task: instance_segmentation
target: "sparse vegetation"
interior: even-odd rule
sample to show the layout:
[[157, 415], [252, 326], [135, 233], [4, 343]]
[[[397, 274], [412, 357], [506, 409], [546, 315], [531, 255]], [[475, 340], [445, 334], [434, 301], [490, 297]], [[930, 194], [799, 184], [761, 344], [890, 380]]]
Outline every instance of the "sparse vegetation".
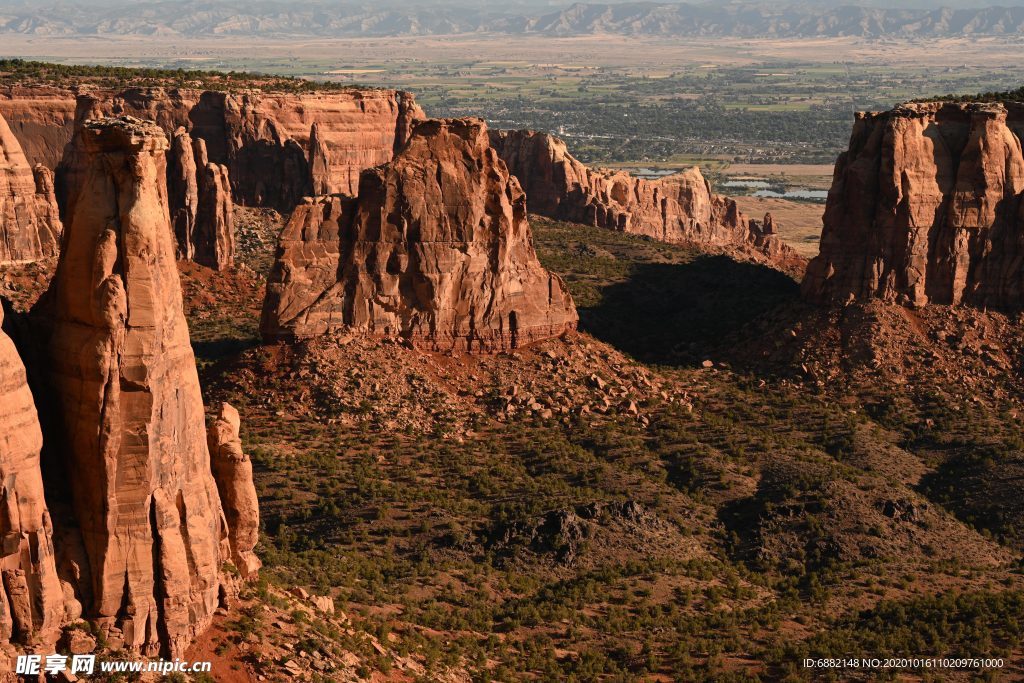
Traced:
[[[499, 420], [508, 383], [526, 387], [543, 382], [551, 362], [538, 350], [516, 359], [486, 359], [472, 369], [476, 384], [450, 378], [447, 363], [394, 349], [387, 363], [359, 344], [311, 354], [282, 355], [271, 346], [233, 352], [204, 368], [206, 387], [243, 408], [245, 444], [256, 466], [265, 526], [261, 552], [269, 582], [331, 595], [360, 630], [424, 661], [428, 677], [451, 668], [466, 670], [476, 680], [515, 681], [526, 672], [540, 680], [642, 680], [658, 673], [686, 680], [804, 680], [815, 676], [798, 663], [803, 656], [841, 655], [875, 646], [893, 654], [918, 654], [910, 632], [934, 633], [926, 652], [946, 655], [987, 649], [968, 642], [995, 643], [989, 652], [1017, 651], [1016, 621], [1009, 617], [1022, 586], [999, 545], [945, 513], [941, 499], [892, 478], [885, 460], [925, 458], [943, 439], [935, 429], [922, 430], [917, 405], [950, 437], [975, 446], [1000, 426], [993, 420], [968, 428], [978, 414], [902, 398], [903, 412], [882, 407], [896, 399], [890, 387], [876, 385], [869, 409], [853, 412], [822, 390], [761, 373], [737, 352], [708, 353], [760, 315], [795, 305], [793, 280], [751, 264], [722, 263], [735, 272], [735, 290], [700, 274], [708, 259], [683, 248], [599, 230], [535, 219], [533, 226], [541, 259], [565, 276], [581, 309], [589, 371], [608, 383], [633, 371], [607, 341], [655, 364], [645, 368], [688, 400], [643, 404], [649, 424], [618, 412]], [[385, 427], [393, 417], [380, 404], [395, 383], [409, 388], [408, 399], [420, 402], [421, 428]], [[239, 311], [197, 322], [195, 332], [209, 339], [247, 335], [252, 314]], [[367, 670], [390, 666], [360, 639], [320, 634], [368, 659]], [[655, 339], [641, 334], [653, 314], [669, 333]], [[646, 277], [648, 265], [673, 269], [673, 277]], [[247, 385], [246, 370], [259, 369], [259, 393]], [[641, 300], [673, 298], [655, 314]], [[311, 629], [304, 616], [291, 615], [296, 627]], [[496, 362], [508, 376], [486, 370]], [[622, 328], [604, 324], [617, 316]]]
[[243, 88], [259, 88], [266, 91], [295, 93], [312, 92], [323, 90], [344, 90], [353, 87], [334, 83], [316, 82], [301, 78], [249, 72], [138, 67], [127, 67], [104, 65], [59, 64], [15, 58], [0, 59], [0, 83], [45, 84], [60, 86], [70, 86], [86, 81], [105, 87], [156, 86], [160, 87], [199, 88], [218, 91]]

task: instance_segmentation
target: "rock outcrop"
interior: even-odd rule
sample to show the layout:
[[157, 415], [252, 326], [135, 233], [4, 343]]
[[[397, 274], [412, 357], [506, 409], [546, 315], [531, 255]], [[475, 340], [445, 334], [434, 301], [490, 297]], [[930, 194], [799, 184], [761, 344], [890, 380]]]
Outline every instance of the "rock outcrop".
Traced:
[[697, 167], [656, 180], [636, 178], [626, 172], [592, 169], [569, 154], [563, 141], [549, 134], [521, 130], [517, 131], [491, 131], [491, 140], [512, 174], [518, 178], [527, 194], [531, 211], [553, 219], [612, 229], [668, 242], [732, 251], [763, 258], [788, 266], [801, 260], [792, 249], [783, 243], [760, 222], [746, 218], [731, 199], [714, 193]]
[[254, 483], [252, 462], [244, 452], [239, 434], [240, 420], [238, 412], [230, 404], [222, 403], [213, 423], [209, 426], [207, 436], [213, 473], [228, 523], [231, 559], [243, 578], [249, 578], [257, 572], [262, 564], [253, 551], [258, 540], [259, 522], [258, 498]]
[[167, 137], [157, 125], [124, 117], [83, 123], [67, 155], [67, 232], [50, 295], [53, 315], [49, 354], [51, 380], [59, 401], [67, 443], [67, 463], [75, 512], [89, 565], [91, 605], [85, 611], [109, 640], [150, 655], [180, 656], [193, 637], [210, 623], [220, 592], [221, 545], [227, 535], [216, 485], [212, 476], [198, 376], [186, 326], [168, 216], [166, 181]]
[[177, 244], [177, 253], [179, 258], [193, 261], [217, 270], [223, 270], [233, 265], [235, 244], [233, 220], [233, 203], [231, 197], [229, 174], [225, 166], [209, 162], [205, 142], [201, 139], [193, 139], [184, 128], [179, 128], [172, 134], [167, 166], [168, 197], [172, 224]]
[[167, 177], [168, 199], [171, 223], [176, 242], [176, 252], [179, 259], [191, 260], [195, 252], [193, 240], [199, 205], [198, 181], [196, 175], [196, 165], [192, 138], [184, 128], [178, 128], [170, 137], [170, 146], [167, 158]]
[[919, 307], [931, 303], [1019, 309], [1024, 303], [1024, 161], [1020, 142], [1024, 129], [1024, 103], [923, 103], [904, 105], [888, 112], [857, 114], [849, 148], [837, 162], [826, 209], [819, 255], [810, 262], [803, 285], [804, 295], [814, 302], [833, 302], [877, 298]]
[[59, 220], [52, 173], [47, 168], [30, 166], [17, 139], [4, 119], [0, 115], [0, 264], [33, 261], [57, 255], [59, 248], [62, 226]]
[[324, 140], [318, 122], [314, 122], [310, 129], [309, 152], [310, 182], [311, 193], [317, 196], [331, 194], [331, 180], [330, 153]]
[[73, 134], [76, 110], [75, 94], [67, 89], [40, 85], [13, 85], [0, 87], [0, 116], [6, 119], [13, 133], [21, 144], [22, 149], [31, 166], [41, 164], [54, 170], [63, 157], [63, 151]]
[[[31, 392], [27, 383], [25, 367], [11, 339], [0, 330], [0, 477], [0, 574], [2, 578], [0, 589], [0, 644], [15, 641], [25, 644], [55, 643], [65, 616], [64, 594], [56, 569], [51, 522], [44, 495], [40, 461], [42, 434]], [[0, 322], [4, 319], [0, 306]]]
[[229, 173], [224, 165], [211, 163], [208, 159], [205, 142], [200, 139], [194, 140], [199, 201], [196, 228], [193, 234], [194, 260], [219, 271], [234, 265], [235, 239], [233, 217], [233, 203], [231, 192]]
[[276, 262], [269, 280], [261, 328], [266, 339], [305, 338], [348, 327], [381, 336], [399, 336], [427, 349], [484, 352], [507, 350], [540, 338], [555, 336], [575, 327], [578, 318], [571, 298], [561, 280], [541, 267], [533, 247], [523, 191], [490, 144], [485, 123], [477, 119], [421, 121], [414, 127], [408, 143], [391, 163], [362, 172], [357, 198], [324, 197], [312, 199], [298, 207], [281, 235]]
[[227, 92], [179, 88], [130, 88], [122, 90], [94, 89], [77, 97], [71, 90], [18, 87], [0, 91], [0, 113], [11, 117], [13, 130], [32, 151], [28, 158], [54, 169], [61, 160], [61, 151], [74, 132], [75, 123], [102, 116], [128, 115], [156, 122], [169, 136], [183, 126], [193, 139], [205, 141], [210, 161], [227, 167], [235, 202], [250, 206], [270, 206], [289, 212], [305, 195], [327, 193], [354, 194], [361, 171], [389, 161], [408, 138], [414, 121], [424, 116], [410, 94], [395, 90], [356, 89], [303, 93], [265, 93], [254, 90]]
[[275, 260], [268, 282], [261, 320], [261, 334], [268, 339], [311, 337], [344, 327], [351, 318], [344, 310], [346, 292], [343, 282], [343, 251], [353, 239], [351, 235], [355, 204], [354, 199], [334, 195], [307, 199], [296, 207], [279, 236]]

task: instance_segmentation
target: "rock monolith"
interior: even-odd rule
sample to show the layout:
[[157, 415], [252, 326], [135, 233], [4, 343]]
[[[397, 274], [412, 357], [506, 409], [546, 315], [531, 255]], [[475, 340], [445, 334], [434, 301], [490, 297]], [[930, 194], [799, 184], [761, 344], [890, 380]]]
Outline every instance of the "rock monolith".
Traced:
[[575, 327], [578, 315], [563, 281], [540, 265], [533, 246], [524, 193], [490, 144], [486, 125], [479, 118], [422, 121], [413, 128], [409, 142], [390, 163], [363, 172], [357, 198], [323, 197], [308, 200], [298, 208], [282, 233], [275, 265], [270, 277], [261, 328], [266, 338], [306, 338], [349, 327], [375, 335], [402, 337], [418, 346], [434, 350], [484, 352], [507, 350], [538, 339], [555, 336]]

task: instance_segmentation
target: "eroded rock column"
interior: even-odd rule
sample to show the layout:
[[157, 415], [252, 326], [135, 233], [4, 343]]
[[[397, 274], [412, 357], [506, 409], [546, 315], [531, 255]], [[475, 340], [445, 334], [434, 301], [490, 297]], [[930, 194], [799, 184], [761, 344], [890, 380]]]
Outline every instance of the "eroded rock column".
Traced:
[[211, 471], [198, 378], [183, 311], [167, 203], [166, 176], [167, 137], [157, 125], [128, 117], [86, 121], [76, 134], [67, 156], [67, 233], [54, 282], [54, 327], [49, 351], [53, 380], [60, 401], [68, 440], [69, 475], [73, 483], [73, 500], [91, 570], [93, 603], [87, 611], [111, 640], [123, 639], [126, 646], [150, 655], [180, 656], [193, 637], [208, 625], [218, 600], [223, 515]]
[[183, 127], [173, 132], [168, 158], [167, 173], [170, 215], [176, 241], [178, 258], [191, 260], [216, 270], [223, 270], [233, 265], [235, 247], [231, 191], [227, 168], [209, 161], [206, 144], [203, 139], [193, 139]]
[[1024, 157], [1020, 140], [1024, 134], [1024, 105], [1015, 102], [993, 103], [909, 103], [887, 112], [857, 114], [848, 149], [837, 161], [826, 208], [819, 255], [810, 262], [802, 287], [805, 298], [820, 303], [839, 303], [876, 298], [912, 306], [965, 304], [1013, 310], [1024, 307]]
[[253, 551], [258, 541], [259, 515], [257, 494], [253, 479], [253, 468], [251, 460], [244, 452], [239, 434], [240, 418], [237, 410], [227, 403], [222, 403], [215, 419], [208, 429], [207, 435], [213, 471], [228, 524], [231, 559], [243, 579], [254, 576], [262, 564]]
[[[45, 502], [40, 465], [42, 434], [32, 395], [27, 384], [25, 368], [11, 339], [0, 330], [0, 576], [2, 583], [0, 594], [0, 643], [14, 641], [26, 644], [55, 642], [64, 619], [64, 598], [55, 563], [50, 516]], [[0, 323], [3, 319], [3, 310], [0, 306]]]

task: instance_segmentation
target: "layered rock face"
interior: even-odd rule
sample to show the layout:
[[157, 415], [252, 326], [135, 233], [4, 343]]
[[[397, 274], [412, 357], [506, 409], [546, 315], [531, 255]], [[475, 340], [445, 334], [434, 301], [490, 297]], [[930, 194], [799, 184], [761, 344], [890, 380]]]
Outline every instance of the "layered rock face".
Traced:
[[172, 225], [176, 239], [178, 258], [194, 261], [217, 270], [222, 270], [233, 265], [235, 244], [233, 220], [233, 203], [231, 197], [229, 174], [225, 166], [209, 162], [205, 142], [200, 139], [193, 140], [184, 128], [179, 128], [172, 134], [167, 166], [167, 186]]
[[209, 624], [220, 594], [221, 543], [227, 536], [205, 436], [205, 421], [196, 368], [185, 320], [168, 216], [165, 156], [169, 141], [157, 125], [124, 117], [83, 123], [68, 153], [67, 235], [51, 290], [53, 316], [49, 355], [50, 374], [63, 417], [75, 514], [84, 542], [92, 584], [89, 614], [110, 639], [147, 654], [181, 655], [192, 638]]
[[526, 196], [490, 144], [486, 125], [477, 119], [423, 121], [415, 125], [408, 143], [391, 163], [363, 172], [356, 199], [325, 197], [312, 199], [298, 207], [281, 235], [277, 259], [269, 281], [261, 328], [265, 338], [304, 338], [349, 327], [375, 335], [401, 336], [427, 349], [490, 352], [504, 350], [574, 328], [578, 318], [571, 298], [561, 280], [541, 267], [534, 250], [526, 213]]
[[799, 260], [795, 253], [760, 222], [746, 219], [733, 200], [713, 193], [697, 167], [657, 180], [638, 179], [627, 173], [592, 169], [569, 155], [564, 142], [550, 134], [524, 131], [491, 131], [491, 141], [512, 173], [518, 178], [527, 194], [532, 212], [555, 219], [613, 229], [669, 242], [758, 253], [772, 259]]
[[52, 173], [44, 167], [31, 168], [18, 141], [4, 119], [0, 116], [0, 264], [34, 261], [56, 255], [59, 249], [62, 227], [58, 214]]
[[[0, 643], [15, 642], [30, 644], [56, 642], [59, 628], [64, 623], [65, 609], [63, 590], [56, 569], [51, 522], [45, 499], [40, 464], [42, 434], [32, 395], [26, 380], [25, 368], [11, 339], [0, 330], [0, 477], [0, 577]], [[0, 306], [0, 322], [3, 318], [3, 310]]]
[[258, 540], [259, 520], [258, 498], [254, 483], [252, 462], [244, 452], [239, 434], [240, 426], [240, 415], [230, 404], [222, 403], [215, 419], [208, 429], [207, 436], [214, 476], [228, 523], [231, 558], [243, 578], [253, 576], [262, 564], [253, 551]]
[[[361, 171], [389, 161], [408, 138], [414, 121], [424, 117], [409, 93], [383, 90], [352, 91], [294, 95], [272, 94], [216, 94], [204, 96], [204, 101], [212, 110], [221, 112], [225, 134], [216, 134], [196, 123], [195, 134], [207, 140], [213, 160], [229, 165], [236, 199], [245, 205], [267, 205], [291, 209], [306, 195], [338, 193], [352, 195], [357, 190]], [[213, 145], [215, 139], [224, 139], [226, 144], [222, 161]]]
[[849, 149], [838, 160], [828, 200], [819, 255], [810, 262], [802, 289], [811, 301], [832, 302], [877, 298], [914, 306], [969, 303], [974, 305], [1016, 309], [1024, 305], [1024, 158], [1020, 147], [1024, 128], [1024, 105], [1017, 103], [998, 104], [925, 103], [905, 105], [888, 112], [857, 114]]
[[[250, 206], [270, 206], [289, 212], [305, 195], [333, 193], [354, 194], [361, 171], [389, 161], [408, 138], [413, 122], [424, 117], [410, 94], [391, 90], [352, 90], [294, 94], [264, 93], [256, 91], [220, 92], [170, 88], [131, 88], [119, 91], [97, 89], [78, 97], [76, 113], [75, 93], [54, 89], [12, 88], [0, 93], [0, 112], [10, 116], [15, 133], [33, 148], [28, 158], [56, 169], [63, 146], [72, 137], [75, 122], [103, 116], [129, 115], [155, 121], [170, 136], [181, 126], [206, 144], [210, 161], [228, 167], [235, 201]], [[50, 141], [43, 145], [36, 143], [40, 138]]]
[[351, 232], [356, 201], [347, 197], [328, 196], [307, 199], [296, 207], [279, 237], [275, 261], [268, 282], [261, 320], [261, 333], [267, 340], [294, 337], [311, 337], [344, 327], [351, 318], [345, 311], [346, 287], [344, 283], [343, 260], [349, 257], [343, 253], [353, 240]]
[[41, 164], [54, 170], [62, 157], [64, 149], [71, 138], [74, 128], [76, 106], [75, 95], [66, 89], [44, 86], [15, 86], [0, 87], [0, 117], [5, 118], [19, 141], [30, 165]]

